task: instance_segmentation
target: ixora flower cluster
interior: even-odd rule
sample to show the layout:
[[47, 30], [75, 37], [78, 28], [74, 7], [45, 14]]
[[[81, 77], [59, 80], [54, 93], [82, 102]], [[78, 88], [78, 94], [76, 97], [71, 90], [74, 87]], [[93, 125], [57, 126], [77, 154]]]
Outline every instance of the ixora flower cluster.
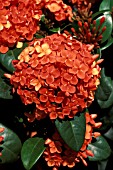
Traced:
[[52, 137], [52, 139], [48, 138], [45, 142], [45, 143], [47, 147], [45, 151], [44, 152], [44, 157], [47, 162], [48, 166], [53, 167], [53, 170], [57, 170], [59, 166], [67, 166], [70, 168], [74, 167], [78, 162], [82, 161], [85, 166], [87, 166], [87, 163], [85, 159], [89, 156], [93, 157], [94, 155], [92, 151], [87, 149], [88, 144], [91, 143], [92, 139], [97, 137], [101, 135], [100, 134], [99, 132], [93, 132], [93, 128], [99, 128], [102, 124], [101, 122], [95, 123], [94, 119], [98, 116], [96, 114], [92, 114], [90, 115], [89, 113], [85, 113], [86, 123], [86, 130], [84, 142], [79, 152], [77, 152], [68, 147], [64, 142], [57, 131], [56, 131]]
[[31, 0], [33, 1], [27, 0], [28, 1], [20, 0], [0, 0], [0, 52], [2, 53], [6, 53], [10, 47], [14, 47], [15, 43], [17, 46], [17, 48], [21, 48], [23, 44], [22, 42], [25, 40], [29, 40], [28, 41], [33, 39], [33, 35], [40, 29], [39, 22], [41, 18], [43, 11], [44, 10], [48, 10], [52, 13], [54, 14], [56, 20], [60, 21], [65, 19], [68, 18], [71, 20], [72, 16], [72, 11], [71, 7], [63, 3], [63, 1], [61, 0], [53, 1], [55, 0]]
[[33, 36], [39, 28], [39, 27], [37, 24], [38, 20], [39, 21], [42, 14], [41, 9], [41, 0], [40, 2], [35, 0], [31, 1], [30, 0], [26, 1], [22, 0], [15, 0], [17, 1], [12, 0], [8, 0], [6, 1], [0, 0], [0, 52], [4, 53], [7, 52], [9, 47], [13, 47], [17, 42], [17, 47], [21, 47], [22, 45], [21, 41], [22, 41], [23, 39], [32, 40]]
[[54, 34], [43, 38], [34, 40], [29, 46], [25, 48], [19, 56], [17, 60], [13, 60], [13, 64], [15, 68], [15, 72], [11, 75], [5, 74], [9, 79], [13, 87], [13, 92], [17, 92], [18, 95], [20, 95], [22, 102], [26, 105], [35, 103], [36, 107], [33, 114], [27, 114], [29, 121], [33, 121], [35, 118], [39, 120], [47, 116], [51, 119], [56, 119], [57, 117], [62, 119], [66, 117], [71, 118], [75, 116], [77, 112], [81, 112], [85, 108], [86, 108], [91, 104], [94, 99], [94, 94], [99, 84], [100, 72], [101, 68], [99, 67], [99, 63], [101, 63], [102, 59], [96, 61], [98, 54], [91, 54], [91, 50], [93, 49], [93, 45], [87, 45], [80, 42], [74, 39], [70, 35], [62, 34]]

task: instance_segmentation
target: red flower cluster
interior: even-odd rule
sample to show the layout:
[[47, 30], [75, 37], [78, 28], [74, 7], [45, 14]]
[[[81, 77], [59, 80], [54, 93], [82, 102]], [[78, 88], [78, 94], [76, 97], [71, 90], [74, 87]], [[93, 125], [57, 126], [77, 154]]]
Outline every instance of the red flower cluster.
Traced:
[[45, 8], [49, 9], [50, 11], [50, 12], [54, 13], [55, 17], [56, 20], [59, 21], [67, 19], [68, 18], [71, 22], [72, 20], [72, 16], [73, 16], [72, 12], [72, 8], [69, 6], [65, 4], [64, 4], [62, 0], [55, 0], [57, 1], [53, 0], [45, 0]]
[[33, 36], [39, 29], [39, 22], [42, 14], [42, 10], [45, 9], [49, 9], [50, 12], [54, 13], [55, 17], [55, 19], [59, 21], [64, 20], [68, 18], [71, 20], [72, 16], [72, 11], [71, 7], [63, 3], [63, 1], [61, 0], [53, 1], [55, 0], [31, 0], [33, 1], [27, 0], [28, 1], [20, 0], [0, 0], [0, 51], [1, 53], [5, 53], [7, 52], [9, 47], [13, 47], [17, 42], [17, 47], [21, 48], [22, 46], [22, 41], [26, 39], [28, 40], [32, 40]]
[[13, 47], [16, 42], [18, 47], [22, 45], [22, 43], [17, 43], [23, 40], [23, 39], [32, 40], [33, 36], [36, 32], [38, 29], [39, 31], [38, 21], [39, 21], [42, 14], [41, 8], [42, 6], [43, 5], [41, 0], [31, 0], [33, 1], [27, 0], [28, 1], [22, 0], [0, 0], [0, 52], [4, 53], [8, 51], [8, 47]]
[[84, 142], [79, 152], [77, 152], [68, 147], [64, 142], [58, 133], [59, 132], [55, 132], [55, 133], [52, 137], [52, 139], [50, 139], [48, 138], [45, 142], [45, 143], [47, 146], [46, 150], [44, 152], [44, 157], [47, 162], [48, 166], [53, 167], [53, 170], [57, 170], [60, 166], [68, 166], [69, 168], [74, 167], [77, 162], [80, 162], [81, 159], [85, 166], [87, 166], [87, 163], [85, 159], [89, 156], [94, 156], [93, 152], [91, 150], [87, 150], [87, 147], [90, 142], [91, 144], [92, 138], [93, 137], [95, 138], [101, 135], [100, 134], [99, 132], [93, 132], [93, 128], [99, 128], [102, 124], [101, 122], [95, 123], [94, 118], [96, 118], [97, 115], [95, 114], [88, 115], [90, 114], [88, 113], [85, 114], [86, 120], [86, 130]]
[[55, 119], [58, 117], [62, 119], [66, 116], [73, 118], [77, 112], [81, 112], [82, 110], [90, 105], [94, 99], [94, 93], [98, 85], [99, 85], [100, 71], [101, 70], [98, 64], [102, 61], [101, 60], [95, 61], [98, 57], [98, 54], [92, 56], [91, 51], [94, 45], [87, 45], [80, 42], [74, 39], [70, 35], [60, 34], [54, 34], [45, 38], [35, 40], [31, 46], [26, 47], [18, 57], [19, 60], [13, 61], [14, 66], [16, 70], [13, 75], [4, 74], [9, 78], [11, 83], [14, 86], [12, 91], [16, 90], [18, 95], [20, 95], [22, 102], [26, 105], [34, 103], [36, 104], [36, 109], [33, 114], [26, 114], [32, 122], [35, 118], [40, 119], [48, 115], [50, 116], [50, 119]]

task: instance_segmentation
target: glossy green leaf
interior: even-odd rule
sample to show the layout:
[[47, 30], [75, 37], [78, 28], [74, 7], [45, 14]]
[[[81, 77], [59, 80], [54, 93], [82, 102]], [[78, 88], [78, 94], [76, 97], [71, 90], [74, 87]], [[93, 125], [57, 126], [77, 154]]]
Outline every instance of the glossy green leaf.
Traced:
[[4, 77], [4, 73], [5, 73], [3, 69], [1, 67], [0, 69], [0, 98], [3, 99], [12, 99], [13, 97], [13, 95], [11, 93], [11, 85], [7, 82], [9, 81], [5, 81], [8, 79]]
[[0, 69], [0, 77], [4, 77], [4, 75], [5, 71], [1, 68]]
[[4, 139], [2, 145], [1, 143], [0, 147], [2, 150], [2, 156], [0, 156], [1, 163], [10, 163], [16, 161], [19, 157], [21, 149], [21, 142], [18, 136], [11, 130], [2, 124], [0, 122], [0, 129], [1, 127], [5, 128], [4, 132], [0, 133], [0, 136], [3, 136]]
[[100, 5], [99, 10], [99, 11], [104, 10], [110, 10], [111, 12], [113, 5], [113, 0], [103, 0]]
[[105, 137], [113, 141], [113, 127], [109, 127], [111, 128], [105, 133], [104, 134]]
[[101, 137], [96, 138], [96, 142], [89, 144], [87, 149], [92, 151], [94, 153], [94, 157], [89, 157], [91, 156], [88, 157], [90, 161], [100, 161], [106, 159], [110, 156], [111, 152], [111, 149], [107, 141], [104, 137], [100, 136]]
[[73, 120], [71, 120], [61, 121], [57, 119], [55, 122], [55, 124], [61, 136], [67, 145], [71, 148], [76, 151], [79, 151], [84, 141], [86, 126], [86, 122], [84, 113], [82, 113], [78, 116], [76, 115]]
[[107, 121], [105, 121], [111, 125], [113, 124], [113, 105], [108, 108], [110, 109], [107, 109], [107, 113], [106, 118], [107, 116]]
[[104, 159], [106, 160], [99, 161], [97, 162], [98, 166], [98, 170], [106, 170], [107, 162], [108, 164], [108, 159]]
[[6, 67], [4, 68], [11, 72], [13, 72], [15, 70], [12, 64], [12, 60], [14, 60], [18, 58], [18, 56], [27, 45], [25, 42], [22, 48], [16, 48], [12, 50], [10, 50], [6, 53], [4, 54], [0, 53], [0, 63], [1, 63], [3, 67]]
[[108, 10], [101, 10], [103, 11], [98, 11], [93, 14], [92, 17], [93, 20], [100, 16], [101, 15], [108, 13], [110, 14], [110, 11]]
[[100, 33], [102, 29], [105, 25], [106, 26], [106, 30], [104, 31], [102, 35], [103, 37], [101, 43], [105, 42], [110, 36], [112, 32], [112, 16], [109, 14], [105, 14], [101, 16], [96, 19], [96, 24], [97, 30], [99, 25], [100, 25], [100, 21], [102, 17], [105, 17], [105, 21], [102, 25], [100, 29]]
[[8, 71], [13, 72], [15, 70], [12, 64], [12, 60], [16, 59], [15, 58], [12, 50], [9, 50], [7, 53], [3, 54], [0, 53], [0, 62]]
[[36, 137], [34, 138], [30, 138], [25, 141], [22, 148], [21, 153], [21, 158], [24, 166], [26, 170], [30, 170], [33, 166], [43, 153], [45, 149], [44, 143], [44, 139], [42, 138]]
[[41, 21], [44, 22], [45, 21], [45, 17], [44, 13], [41, 17]]
[[101, 46], [101, 50], [104, 50], [113, 44], [113, 38], [110, 36], [107, 41], [106, 41], [104, 46]]
[[11, 86], [8, 84], [7, 83], [4, 78], [3, 80], [3, 78], [4, 77], [0, 77], [0, 98], [5, 99], [12, 99], [13, 97], [11, 93]]
[[109, 76], [108, 78], [105, 74], [105, 72], [104, 67], [101, 72], [101, 74], [100, 85], [99, 85], [97, 90], [95, 96], [97, 100], [97, 101], [101, 108], [106, 108], [110, 107], [113, 103], [113, 82]]
[[102, 122], [102, 126], [98, 129], [101, 131], [103, 131], [107, 133], [108, 129], [110, 129], [113, 123], [113, 106], [112, 104], [109, 108], [105, 109], [102, 110], [102, 112], [100, 120]]
[[49, 31], [54, 32], [54, 33], [60, 31], [60, 27], [57, 28], [49, 29]]
[[33, 36], [36, 36], [34, 37], [38, 39], [43, 38], [43, 36], [37, 33]]
[[96, 54], [99, 54], [99, 56], [97, 60], [101, 58], [102, 54], [101, 52], [101, 48], [97, 48], [96, 50]]

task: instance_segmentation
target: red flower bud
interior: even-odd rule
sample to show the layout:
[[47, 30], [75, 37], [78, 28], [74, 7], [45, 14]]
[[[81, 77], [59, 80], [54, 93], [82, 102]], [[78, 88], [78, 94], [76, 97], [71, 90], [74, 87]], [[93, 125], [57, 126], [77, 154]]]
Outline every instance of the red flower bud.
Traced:
[[81, 27], [82, 27], [82, 22], [80, 21], [78, 21], [78, 26]]
[[105, 21], [105, 17], [103, 16], [100, 20], [100, 24], [103, 24]]
[[93, 20], [93, 25], [96, 25], [96, 20]]
[[84, 22], [84, 27], [88, 28], [89, 26], [87, 22]]
[[102, 29], [102, 33], [106, 30], [106, 26], [105, 25]]

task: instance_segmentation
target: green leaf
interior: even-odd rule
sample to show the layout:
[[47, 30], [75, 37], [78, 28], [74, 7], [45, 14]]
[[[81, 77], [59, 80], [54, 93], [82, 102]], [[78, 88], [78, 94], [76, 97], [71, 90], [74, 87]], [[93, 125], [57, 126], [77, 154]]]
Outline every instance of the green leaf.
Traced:
[[108, 159], [104, 159], [106, 160], [99, 161], [97, 162], [98, 166], [98, 170], [106, 170], [107, 165], [108, 161]]
[[54, 32], [54, 33], [60, 31], [60, 27], [57, 28], [49, 29], [49, 31]]
[[3, 54], [0, 53], [0, 62], [2, 65], [3, 66], [9, 71], [12, 72], [15, 70], [12, 64], [12, 60], [16, 59], [15, 58], [12, 50], [9, 50], [7, 53]]
[[113, 123], [113, 106], [112, 104], [109, 108], [105, 109], [102, 110], [102, 112], [100, 120], [102, 123], [102, 125], [99, 129], [99, 131], [102, 131], [103, 133], [103, 131], [107, 133], [108, 129], [110, 129]]
[[19, 157], [19, 156], [21, 149], [21, 142], [18, 136], [11, 130], [2, 124], [0, 122], [0, 128], [5, 128], [4, 132], [0, 133], [0, 136], [3, 136], [4, 138], [3, 142], [0, 146], [0, 148], [4, 149], [2, 151], [2, 156], [0, 156], [1, 163], [10, 163], [16, 161]]
[[95, 96], [97, 100], [97, 101], [101, 108], [106, 108], [110, 107], [113, 103], [113, 82], [109, 76], [108, 78], [105, 74], [105, 72], [104, 67], [101, 72], [101, 74], [100, 85], [99, 85], [97, 90]]
[[97, 60], [99, 60], [100, 59], [102, 55], [101, 50], [101, 48], [97, 48], [96, 50], [96, 54], [99, 54], [99, 56]]
[[88, 157], [90, 161], [100, 161], [105, 159], [109, 157], [111, 153], [111, 149], [108, 143], [104, 137], [100, 136], [101, 137], [96, 138], [96, 142], [89, 144], [87, 149], [92, 151], [94, 153], [94, 157], [89, 157], [91, 156]]
[[38, 39], [43, 38], [43, 36], [37, 33], [33, 36], [36, 36], [34, 37]]
[[76, 115], [73, 120], [61, 121], [57, 119], [55, 122], [55, 124], [61, 136], [67, 145], [72, 149], [76, 151], [79, 151], [82, 146], [82, 145], [84, 141], [85, 134], [86, 128], [86, 122], [84, 113], [82, 113], [78, 116]]
[[25, 42], [22, 48], [16, 48], [12, 50], [10, 50], [6, 53], [4, 54], [0, 53], [0, 62], [4, 68], [6, 68], [8, 71], [13, 72], [15, 69], [12, 64], [12, 60], [14, 60], [18, 58], [18, 56], [27, 45]]
[[111, 126], [113, 123], [113, 105], [108, 108], [110, 109], [107, 109], [107, 113], [108, 112], [106, 116], [107, 117], [107, 121]]
[[106, 10], [110, 10], [111, 12], [113, 5], [113, 0], [103, 0], [100, 5], [99, 10], [99, 11]]
[[104, 134], [105, 137], [113, 141], [113, 127], [109, 127], [111, 128], [105, 133]]
[[13, 97], [11, 94], [11, 86], [6, 83], [4, 79], [0, 77], [0, 98], [5, 99], [12, 99]]
[[104, 14], [109, 13], [110, 15], [110, 11], [108, 10], [101, 10], [103, 11], [99, 11], [93, 14], [92, 17], [93, 20], [97, 17], [101, 15], [102, 14]]
[[107, 43], [103, 46], [101, 46], [101, 50], [104, 50], [113, 44], [113, 38], [110, 36], [106, 42]]
[[12, 99], [13, 97], [13, 95], [11, 93], [11, 85], [9, 85], [7, 81], [5, 80], [8, 80], [4, 77], [4, 73], [5, 73], [3, 69], [0, 68], [0, 98], [3, 99]]
[[42, 138], [36, 137], [34, 138], [30, 138], [25, 141], [22, 148], [21, 153], [21, 157], [23, 164], [25, 168], [25, 169], [30, 170], [36, 162], [41, 156], [43, 153], [45, 149], [44, 143], [44, 139]]
[[100, 33], [102, 29], [105, 25], [106, 26], [106, 30], [104, 31], [102, 35], [103, 37], [101, 43], [105, 42], [110, 36], [112, 32], [112, 16], [109, 14], [105, 14], [101, 16], [96, 19], [96, 24], [97, 30], [99, 25], [100, 25], [100, 21], [102, 17], [105, 17], [105, 22], [104, 22], [99, 30]]
[[45, 21], [45, 17], [44, 13], [41, 17], [41, 21], [44, 22]]

